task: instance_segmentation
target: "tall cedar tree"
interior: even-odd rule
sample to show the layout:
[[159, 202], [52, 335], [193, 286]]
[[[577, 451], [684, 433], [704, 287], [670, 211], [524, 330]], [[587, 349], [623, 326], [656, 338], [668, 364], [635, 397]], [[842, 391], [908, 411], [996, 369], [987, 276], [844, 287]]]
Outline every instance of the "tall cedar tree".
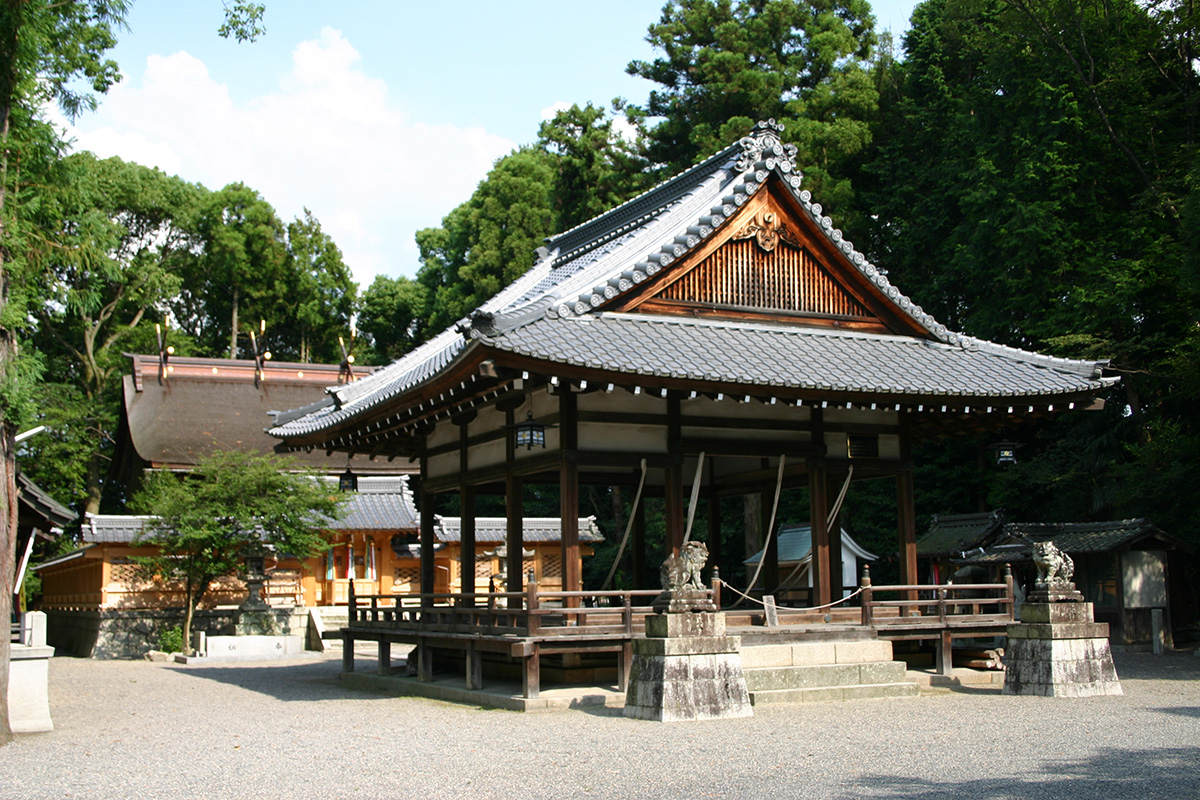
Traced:
[[659, 84], [662, 88], [652, 91], [645, 106], [632, 108], [639, 115], [664, 118], [648, 132], [650, 160], [671, 172], [682, 170], [748, 132], [756, 121], [772, 117], [785, 125], [785, 139], [799, 148], [798, 163], [805, 172], [806, 185], [831, 209], [847, 209], [853, 196], [847, 178], [848, 164], [870, 143], [870, 125], [877, 106], [877, 91], [866, 68], [876, 42], [873, 17], [868, 0], [673, 0], [664, 7], [660, 21], [649, 28], [647, 40], [664, 55], [651, 61], [631, 61], [626, 71]]

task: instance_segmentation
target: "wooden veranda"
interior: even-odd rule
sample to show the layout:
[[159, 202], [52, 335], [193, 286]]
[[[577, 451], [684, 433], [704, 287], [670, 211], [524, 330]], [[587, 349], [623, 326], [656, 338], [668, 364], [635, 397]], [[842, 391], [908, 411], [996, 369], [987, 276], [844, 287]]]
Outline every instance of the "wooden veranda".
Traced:
[[[343, 629], [343, 671], [353, 672], [356, 641], [377, 642], [377, 673], [391, 675], [392, 644], [412, 645], [417, 655], [415, 678], [424, 683], [433, 679], [435, 653], [454, 653], [460, 658], [466, 689], [482, 689], [485, 653], [519, 665], [523, 698], [537, 698], [540, 692], [542, 656], [614, 654], [617, 691], [626, 691], [632, 664], [632, 639], [644, 634], [644, 617], [652, 612], [657, 590], [580, 592], [542, 591], [532, 582], [520, 593], [496, 592], [472, 596], [457, 594], [351, 596], [347, 628]], [[1011, 572], [1002, 584], [920, 585], [873, 586], [866, 576], [858, 593], [857, 605], [837, 609], [787, 609], [769, 624], [762, 610], [726, 610], [728, 630], [761, 643], [803, 629], [862, 629], [890, 641], [933, 640], [936, 644], [937, 672], [950, 674], [952, 638], [1002, 635], [1014, 618], [1015, 602]], [[712, 582], [710, 595], [720, 607], [722, 586], [719, 577]]]

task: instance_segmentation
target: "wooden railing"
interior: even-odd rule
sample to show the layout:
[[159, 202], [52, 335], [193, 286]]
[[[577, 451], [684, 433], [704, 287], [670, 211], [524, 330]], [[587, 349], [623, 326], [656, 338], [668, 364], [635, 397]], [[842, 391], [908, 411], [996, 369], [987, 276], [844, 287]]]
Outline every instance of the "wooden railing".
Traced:
[[349, 627], [400, 628], [420, 628], [421, 632], [527, 637], [552, 636], [596, 636], [603, 635], [630, 636], [641, 629], [640, 616], [654, 612], [650, 602], [662, 592], [657, 590], [611, 591], [541, 591], [536, 583], [529, 583], [524, 592], [432, 593], [365, 595], [350, 594], [348, 616]]
[[[877, 586], [872, 584], [868, 571], [863, 577], [861, 599], [862, 625], [875, 628], [897, 628], [935, 625], [947, 627], [997, 624], [1015, 620], [1015, 594], [1011, 569], [1006, 569], [1005, 583], [951, 584], [916, 584]], [[880, 599], [879, 594], [886, 594], [889, 599]]]

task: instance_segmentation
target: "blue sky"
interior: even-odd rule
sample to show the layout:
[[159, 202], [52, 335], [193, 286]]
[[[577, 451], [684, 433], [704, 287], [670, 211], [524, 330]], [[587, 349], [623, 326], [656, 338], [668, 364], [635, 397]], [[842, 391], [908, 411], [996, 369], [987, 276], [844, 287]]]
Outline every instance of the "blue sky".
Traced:
[[[218, 38], [222, 13], [220, 0], [136, 0], [114, 55], [127, 79], [70, 129], [78, 148], [148, 164], [215, 189], [238, 180], [260, 191], [287, 222], [309, 207], [338, 244], [363, 287], [377, 274], [413, 276], [418, 266], [414, 231], [439, 224], [442, 217], [467, 198], [497, 158], [535, 139], [540, 121], [562, 105], [589, 102], [607, 106], [615, 96], [642, 103], [653, 86], [623, 72], [629, 60], [654, 58], [644, 32], [659, 16], [663, 0], [513, 0], [442, 0], [436, 3], [407, 0], [267, 0], [267, 35], [254, 44], [238, 44]], [[905, 30], [915, 0], [874, 3], [878, 29]]]

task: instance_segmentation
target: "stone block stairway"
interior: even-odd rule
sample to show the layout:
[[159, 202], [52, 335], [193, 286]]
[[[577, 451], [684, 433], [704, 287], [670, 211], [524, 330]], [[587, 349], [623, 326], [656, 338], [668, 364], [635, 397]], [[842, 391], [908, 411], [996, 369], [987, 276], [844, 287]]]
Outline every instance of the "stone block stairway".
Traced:
[[893, 660], [891, 641], [874, 638], [873, 633], [852, 630], [844, 632], [799, 632], [765, 637], [743, 636], [741, 655], [746, 682], [752, 705], [917, 696], [921, 687], [907, 679], [905, 663]]

